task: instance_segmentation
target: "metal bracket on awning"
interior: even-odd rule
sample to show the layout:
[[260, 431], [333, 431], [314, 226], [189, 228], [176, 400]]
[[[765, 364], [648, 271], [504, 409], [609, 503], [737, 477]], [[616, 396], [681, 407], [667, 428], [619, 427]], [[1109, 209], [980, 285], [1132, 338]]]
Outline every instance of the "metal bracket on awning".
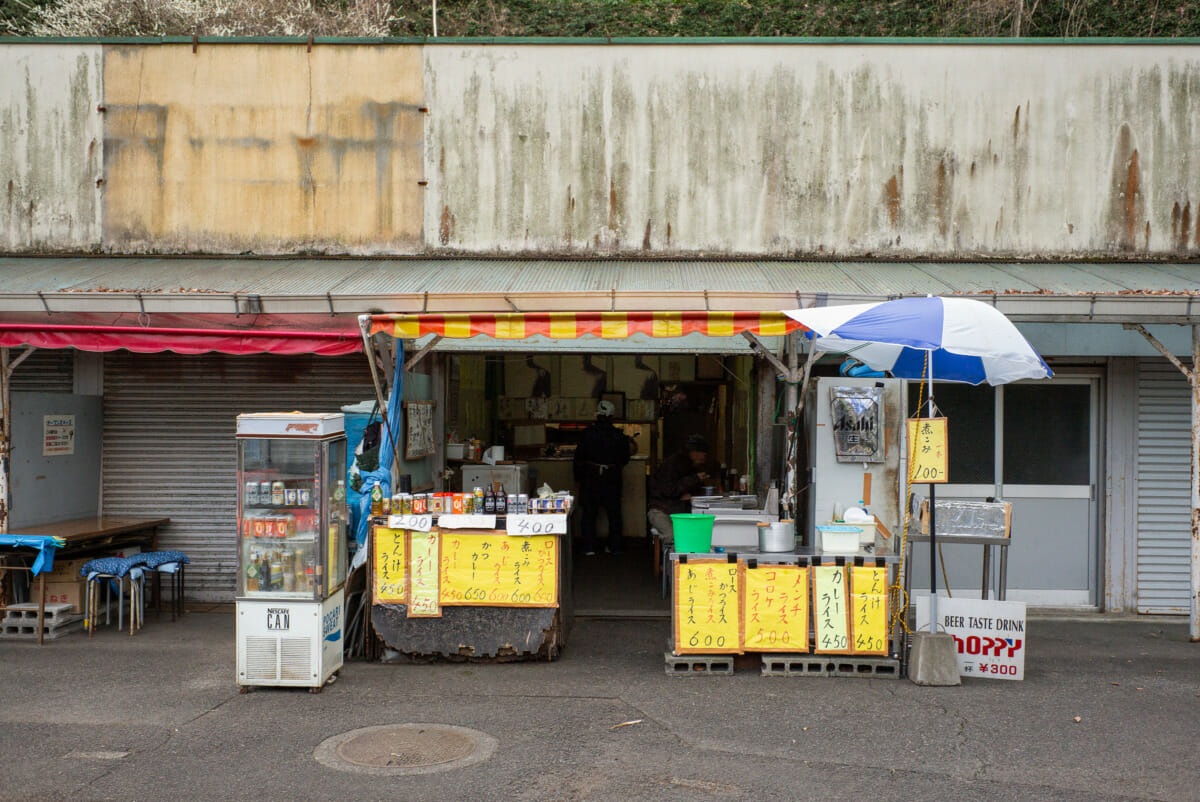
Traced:
[[331, 293], [327, 291], [326, 296], [329, 308], [330, 315], [331, 317], [336, 315], [334, 307], [334, 304], [332, 300]]
[[38, 349], [30, 345], [15, 359], [7, 365], [6, 372], [6, 380], [11, 379], [13, 373], [17, 367]]
[[39, 298], [42, 302], [46, 312], [49, 315], [53, 313], [48, 304], [44, 296], [43, 292], [39, 291], [38, 290], [37, 294]]
[[789, 381], [795, 381], [795, 377], [792, 376], [792, 371], [752, 333], [744, 331], [740, 333], [747, 341], [755, 352], [766, 360], [781, 374]]
[[510, 305], [512, 312], [520, 313], [522, 311], [516, 303], [515, 303], [506, 295], [503, 300]]
[[441, 335], [434, 335], [431, 340], [410, 358], [405, 364], [405, 369], [410, 370], [422, 360], [443, 338]]

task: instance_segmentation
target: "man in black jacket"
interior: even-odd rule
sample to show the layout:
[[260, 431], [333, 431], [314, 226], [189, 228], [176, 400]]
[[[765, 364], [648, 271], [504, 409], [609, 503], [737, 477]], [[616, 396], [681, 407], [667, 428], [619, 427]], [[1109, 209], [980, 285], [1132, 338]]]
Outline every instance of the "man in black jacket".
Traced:
[[684, 447], [660, 464], [651, 478], [647, 517], [649, 524], [668, 540], [673, 540], [673, 527], [670, 514], [691, 512], [690, 501], [693, 494], [700, 488], [709, 475], [701, 470], [706, 464], [709, 445], [702, 435], [692, 435], [686, 440]]
[[574, 455], [573, 471], [579, 488], [582, 537], [586, 556], [594, 555], [596, 547], [596, 522], [600, 508], [605, 508], [608, 524], [608, 550], [618, 554], [622, 552], [623, 523], [621, 505], [623, 467], [630, 461], [629, 439], [612, 424], [615, 408], [611, 401], [600, 401], [597, 407], [596, 421], [583, 432]]

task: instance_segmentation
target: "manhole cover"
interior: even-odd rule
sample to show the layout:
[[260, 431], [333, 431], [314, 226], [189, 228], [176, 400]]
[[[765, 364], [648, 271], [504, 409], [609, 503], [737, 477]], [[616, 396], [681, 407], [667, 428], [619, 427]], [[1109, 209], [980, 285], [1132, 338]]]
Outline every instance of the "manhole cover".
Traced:
[[487, 734], [466, 728], [440, 724], [399, 724], [361, 728], [326, 739], [314, 752], [314, 758], [325, 766], [345, 771], [378, 775], [394, 775], [428, 773], [451, 770], [485, 760], [496, 750], [496, 740]]

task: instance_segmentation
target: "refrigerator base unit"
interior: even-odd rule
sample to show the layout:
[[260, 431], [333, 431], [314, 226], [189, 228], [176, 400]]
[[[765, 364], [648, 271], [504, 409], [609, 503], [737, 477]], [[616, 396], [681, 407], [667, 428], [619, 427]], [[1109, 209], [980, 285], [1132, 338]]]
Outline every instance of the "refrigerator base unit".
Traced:
[[237, 599], [237, 684], [243, 686], [285, 686], [321, 688], [343, 664], [343, 633], [345, 613], [343, 591], [340, 589], [323, 601]]

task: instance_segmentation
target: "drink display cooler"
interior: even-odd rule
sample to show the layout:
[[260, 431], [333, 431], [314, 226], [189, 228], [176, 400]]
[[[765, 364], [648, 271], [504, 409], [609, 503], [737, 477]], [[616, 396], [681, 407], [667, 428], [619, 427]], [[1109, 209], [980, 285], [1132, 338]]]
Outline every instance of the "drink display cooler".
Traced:
[[343, 414], [259, 413], [237, 416], [238, 477], [237, 680], [244, 690], [249, 686], [296, 686], [319, 690], [342, 665], [347, 517], [345, 497], [346, 445]]

